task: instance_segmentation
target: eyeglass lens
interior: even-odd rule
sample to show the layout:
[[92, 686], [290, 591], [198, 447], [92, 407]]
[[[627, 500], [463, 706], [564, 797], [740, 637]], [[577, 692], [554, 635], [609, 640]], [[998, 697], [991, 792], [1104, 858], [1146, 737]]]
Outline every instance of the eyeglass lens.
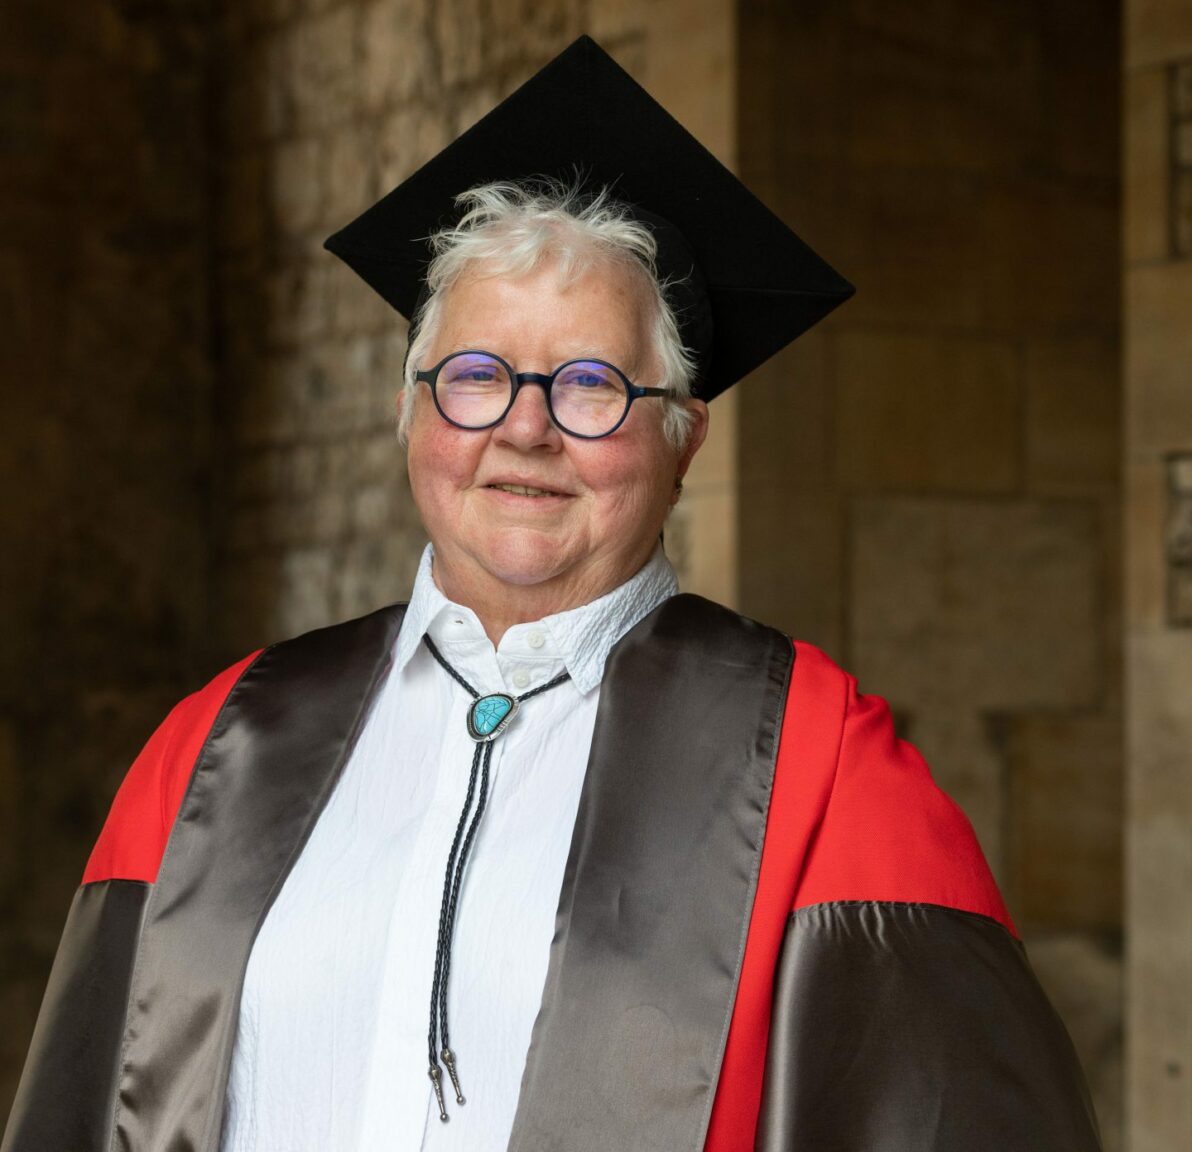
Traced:
[[[628, 397], [625, 381], [613, 368], [597, 361], [575, 361], [564, 366], [557, 372], [550, 387], [549, 403], [558, 424], [567, 431], [583, 436], [599, 436], [612, 430], [624, 415]], [[454, 423], [467, 428], [484, 428], [499, 420], [510, 406], [513, 383], [509, 370], [500, 360], [484, 354], [469, 352], [451, 357], [440, 366], [436, 383], [437, 400], [445, 416]]]

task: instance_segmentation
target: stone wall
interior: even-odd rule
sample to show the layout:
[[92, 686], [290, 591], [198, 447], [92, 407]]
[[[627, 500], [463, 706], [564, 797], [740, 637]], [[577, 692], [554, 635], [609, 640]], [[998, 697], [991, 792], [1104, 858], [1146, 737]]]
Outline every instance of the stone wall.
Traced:
[[1127, 789], [1128, 1028], [1127, 1095], [1131, 1152], [1167, 1152], [1192, 1146], [1192, 630], [1192, 282], [1192, 7], [1177, 0], [1127, 0], [1124, 24], [1124, 290], [1125, 484]]
[[904, 733], [923, 749], [939, 780], [971, 816], [1043, 978], [1070, 1026], [1094, 1086], [1108, 1149], [1120, 1147], [1122, 738], [1119, 630], [1118, 6], [1114, 3], [928, 3], [918, 0], [791, 4], [765, 0], [739, 6], [739, 158], [742, 177], [859, 288], [856, 298], [739, 389], [740, 598], [743, 609], [821, 645], [892, 705]]
[[0, 1023], [0, 1116], [5, 1119], [64, 917], [106, 807], [131, 758], [170, 705], [203, 674], [202, 640], [207, 624], [209, 398], [206, 26], [202, 4], [181, 0], [144, 5], [98, 0], [51, 5], [17, 0], [6, 4], [0, 48], [0, 351], [6, 420], [0, 432]]

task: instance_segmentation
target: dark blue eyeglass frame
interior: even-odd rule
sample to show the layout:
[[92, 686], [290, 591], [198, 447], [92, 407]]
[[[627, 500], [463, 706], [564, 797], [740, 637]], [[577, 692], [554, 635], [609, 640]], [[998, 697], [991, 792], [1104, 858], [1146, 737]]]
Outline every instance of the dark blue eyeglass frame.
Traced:
[[[430, 369], [416, 371], [415, 380], [428, 383], [435, 406], [441, 417], [452, 426], [469, 431], [481, 431], [497, 426], [505, 419], [515, 403], [520, 389], [527, 384], [543, 387], [548, 413], [552, 422], [561, 432], [574, 438], [592, 440], [605, 438], [618, 430], [627, 418], [634, 400], [645, 397], [662, 397], [674, 395], [671, 389], [636, 386], [615, 365], [595, 357], [579, 357], [559, 365], [550, 375], [530, 372], [518, 373], [500, 356], [482, 349], [464, 349], [450, 354]], [[590, 434], [576, 432], [562, 424], [555, 414], [551, 398], [552, 385], [559, 374], [572, 365], [582, 363], [598, 364], [611, 370], [625, 384], [626, 400], [623, 412], [615, 424], [605, 432]], [[439, 401], [437, 386], [439, 373], [446, 364], [459, 357], [468, 355], [488, 357], [503, 366], [512, 382], [508, 404], [497, 418], [483, 425], [464, 425], [448, 416]]]

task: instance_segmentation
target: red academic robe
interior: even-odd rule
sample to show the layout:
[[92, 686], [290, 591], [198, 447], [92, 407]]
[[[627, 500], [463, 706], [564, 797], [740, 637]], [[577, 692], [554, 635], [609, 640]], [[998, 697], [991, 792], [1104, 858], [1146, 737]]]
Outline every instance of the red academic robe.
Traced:
[[[543, 1001], [531, 1042], [510, 1147], [517, 1151], [634, 1149], [789, 1152], [1090, 1152], [1099, 1146], [1089, 1099], [1067, 1035], [1039, 988], [965, 816], [933, 783], [918, 751], [895, 737], [888, 707], [820, 652], [693, 596], [672, 598], [623, 638], [610, 656], [560, 903]], [[286, 642], [244, 659], [177, 706], [138, 756], [115, 800], [72, 907], [1, 1152], [217, 1152], [243, 972], [257, 929], [333, 788], [389, 660], [401, 607]]]

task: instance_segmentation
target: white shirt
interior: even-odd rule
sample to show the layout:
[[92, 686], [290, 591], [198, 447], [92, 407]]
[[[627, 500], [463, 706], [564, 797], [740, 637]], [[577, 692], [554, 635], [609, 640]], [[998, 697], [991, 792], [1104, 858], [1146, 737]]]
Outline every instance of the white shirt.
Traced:
[[[472, 610], [449, 602], [433, 583], [430, 546], [424, 553], [390, 668], [340, 780], [262, 926], [248, 963], [227, 1095], [221, 1152], [504, 1152], [510, 1135], [532, 1028], [540, 1005], [561, 884], [588, 757], [604, 664], [613, 643], [678, 588], [661, 546], [633, 579], [589, 605], [509, 629], [495, 650]], [[440, 904], [447, 858], [465, 796], [474, 747], [464, 725], [470, 698], [434, 660], [421, 640], [427, 632], [448, 661], [478, 691], [521, 695], [567, 669], [572, 679], [526, 702], [493, 749], [489, 800], [472, 848], [458, 905], [448, 1000], [450, 1038], [467, 1104], [458, 1106], [444, 1069], [443, 1082], [450, 1122], [441, 1123], [427, 1074], [429, 1009]]]

